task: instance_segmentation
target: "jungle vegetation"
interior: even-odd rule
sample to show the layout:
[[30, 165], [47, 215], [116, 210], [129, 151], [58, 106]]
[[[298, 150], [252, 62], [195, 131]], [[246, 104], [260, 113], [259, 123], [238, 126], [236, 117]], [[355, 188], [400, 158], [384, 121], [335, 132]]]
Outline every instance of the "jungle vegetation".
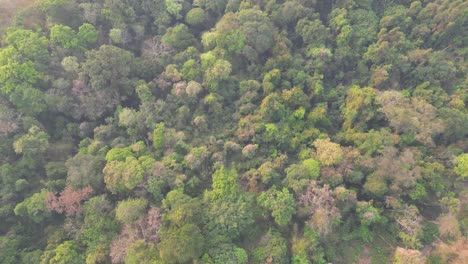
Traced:
[[468, 55], [468, 1], [458, 0], [54, 0], [18, 1], [1, 0], [0, 51], [0, 264], [95, 264], [99, 263], [152, 264], [271, 264], [360, 263], [429, 264], [468, 263], [468, 84], [466, 59]]

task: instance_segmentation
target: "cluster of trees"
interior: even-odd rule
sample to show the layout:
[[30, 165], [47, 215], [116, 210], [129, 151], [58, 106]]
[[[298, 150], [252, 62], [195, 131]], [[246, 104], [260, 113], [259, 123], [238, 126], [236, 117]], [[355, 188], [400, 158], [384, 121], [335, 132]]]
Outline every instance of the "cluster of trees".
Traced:
[[204, 263], [208, 264], [277, 263], [395, 263], [408, 264], [467, 263], [468, 209], [468, 132], [467, 37], [468, 2], [461, 0], [272, 0], [266, 1], [236, 0], [39, 0], [13, 15], [9, 26], [0, 29], [0, 263], [90, 263]]

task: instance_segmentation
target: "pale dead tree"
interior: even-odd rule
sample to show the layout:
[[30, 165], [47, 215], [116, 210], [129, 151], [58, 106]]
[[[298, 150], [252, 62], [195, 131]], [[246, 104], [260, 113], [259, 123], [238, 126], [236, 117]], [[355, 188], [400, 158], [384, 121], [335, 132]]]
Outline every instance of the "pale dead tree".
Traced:
[[260, 127], [259, 123], [261, 119], [261, 117], [257, 115], [247, 115], [239, 121], [238, 127], [236, 133], [237, 136], [239, 140], [243, 142], [247, 142], [253, 138], [257, 131]]
[[187, 83], [182, 81], [177, 83], [174, 86], [174, 92], [177, 97], [178, 95], [178, 97], [183, 95], [187, 93], [186, 91], [187, 85]]
[[461, 236], [460, 225], [456, 216], [452, 213], [442, 215], [437, 222], [439, 230], [440, 236], [441, 238], [450, 240], [451, 239], [456, 239], [460, 237]]
[[387, 208], [397, 209], [401, 208], [401, 202], [396, 197], [392, 196], [385, 196], [385, 204]]
[[79, 96], [80, 103], [81, 103], [80, 107], [80, 111], [90, 118], [94, 120], [100, 117], [106, 112], [112, 109], [121, 102], [124, 98], [119, 95], [118, 91], [112, 90], [98, 90], [100, 91], [95, 91]]
[[422, 253], [418, 250], [406, 249], [399, 247], [397, 247], [395, 251], [394, 258], [394, 264], [422, 264], [426, 263], [426, 260]]
[[409, 207], [403, 208], [404, 209], [398, 211], [399, 215], [396, 217], [396, 221], [401, 228], [402, 228], [405, 233], [413, 237], [417, 235], [420, 231], [421, 229], [421, 225], [422, 217], [419, 213], [417, 207], [413, 206], [407, 206]]
[[101, 11], [102, 7], [100, 4], [96, 3], [82, 3], [79, 5], [83, 12], [82, 14], [84, 19], [85, 20], [91, 23], [91, 24], [95, 24], [99, 15]]
[[421, 178], [421, 169], [418, 164], [418, 157], [419, 153], [417, 149], [410, 148], [406, 148], [400, 152], [395, 147], [387, 147], [382, 150], [382, 154], [374, 159], [374, 167], [378, 169], [374, 173], [379, 177], [384, 179], [391, 180], [390, 189], [395, 193], [400, 193], [413, 187], [418, 179]]
[[417, 140], [427, 146], [431, 147], [435, 145], [433, 141], [432, 137], [443, 132], [445, 127], [443, 122], [437, 115], [437, 109], [433, 106], [422, 99], [416, 98], [409, 99], [403, 96], [402, 92], [394, 91], [387, 91], [378, 94], [377, 101], [382, 107], [380, 110], [387, 118], [391, 126], [399, 133], [414, 133]]
[[155, 37], [148, 39], [143, 42], [142, 50], [142, 54], [143, 58], [150, 60], [158, 60], [164, 56], [168, 56], [174, 53], [174, 50], [169, 46], [163, 43], [159, 38]]
[[202, 85], [199, 83], [195, 81], [190, 81], [187, 85], [186, 89], [186, 93], [190, 96], [192, 97], [196, 97], [203, 89]]
[[139, 239], [143, 239], [148, 242], [152, 242], [155, 243], [159, 242], [159, 238], [158, 234], [160, 229], [162, 225], [161, 218], [161, 212], [159, 208], [155, 207], [151, 207], [148, 212], [146, 216], [141, 217], [140, 219], [136, 221], [135, 226], [135, 231]]
[[5, 136], [16, 131], [19, 127], [17, 119], [18, 120], [19, 119], [18, 115], [11, 110], [6, 107], [1, 106], [0, 104], [0, 136]]
[[258, 148], [258, 146], [253, 144], [249, 144], [245, 146], [242, 150], [242, 154], [246, 157], [253, 157], [253, 156]]
[[76, 96], [80, 96], [84, 94], [89, 92], [89, 89], [84, 81], [80, 79], [75, 79], [74, 81], [73, 79], [72, 94]]
[[130, 247], [137, 239], [137, 238], [128, 225], [124, 225], [121, 232], [117, 238], [112, 241], [110, 248], [110, 255], [112, 263], [123, 263]]
[[431, 255], [434, 255], [440, 258], [440, 263], [460, 264], [464, 264], [468, 263], [468, 240], [465, 236], [460, 236], [457, 240], [449, 242], [443, 242], [442, 240], [438, 240], [435, 244], [435, 249], [431, 253]]
[[333, 192], [327, 184], [322, 187], [318, 186], [315, 181], [311, 181], [305, 192], [299, 198], [299, 203], [304, 206], [310, 210], [310, 218], [308, 223], [312, 229], [316, 229], [323, 235], [328, 234], [331, 230], [332, 225], [334, 221], [339, 219], [341, 216], [339, 209], [336, 207], [335, 198]]
[[71, 218], [67, 218], [65, 222], [62, 227], [66, 234], [70, 237], [77, 238], [80, 234], [82, 231], [81, 226], [78, 219]]
[[159, 243], [159, 232], [162, 226], [161, 213], [160, 209], [156, 207], [151, 207], [146, 215], [141, 217], [133, 223], [129, 225], [124, 225], [119, 235], [111, 244], [110, 251], [110, 255], [112, 263], [123, 263], [131, 245], [138, 240], [144, 240], [149, 243]]

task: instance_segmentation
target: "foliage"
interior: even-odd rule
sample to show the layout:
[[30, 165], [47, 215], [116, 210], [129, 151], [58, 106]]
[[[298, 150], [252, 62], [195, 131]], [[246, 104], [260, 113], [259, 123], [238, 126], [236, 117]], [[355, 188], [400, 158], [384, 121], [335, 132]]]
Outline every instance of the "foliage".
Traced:
[[147, 206], [147, 201], [146, 201], [142, 199], [129, 199], [119, 202], [116, 208], [116, 219], [125, 224], [130, 224], [136, 220], [144, 213]]
[[83, 263], [83, 257], [78, 251], [78, 247], [75, 242], [71, 241], [67, 241], [63, 243], [59, 245], [58, 245], [54, 251], [55, 255], [50, 261], [50, 263], [59, 264], [71, 263], [74, 264]]
[[459, 155], [456, 159], [456, 166], [454, 169], [455, 173], [463, 178], [468, 177], [468, 154], [464, 153], [466, 154]]
[[67, 216], [78, 215], [82, 213], [81, 202], [87, 199], [92, 190], [91, 186], [88, 186], [80, 190], [75, 191], [68, 185], [60, 194], [58, 198], [52, 193], [47, 193], [47, 207], [49, 211], [55, 211], [58, 213], [62, 213], [64, 212]]
[[295, 212], [295, 202], [293, 197], [285, 187], [282, 191], [278, 191], [273, 189], [268, 191], [263, 192], [258, 198], [258, 201], [261, 206], [266, 208], [271, 211], [271, 213], [277, 224], [281, 226], [287, 225], [290, 221], [292, 216]]
[[190, 25], [195, 26], [201, 26], [205, 21], [205, 11], [201, 8], [194, 8], [187, 12], [187, 13], [185, 17], [185, 21]]
[[168, 29], [166, 33], [162, 38], [162, 41], [169, 45], [170, 46], [176, 49], [180, 49], [181, 50], [186, 48], [193, 44], [195, 40], [194, 37], [186, 25], [182, 24], [180, 24], [176, 26]]
[[42, 154], [47, 150], [49, 142], [49, 136], [39, 128], [36, 126], [32, 126], [28, 131], [28, 133], [24, 135], [14, 142], [13, 146], [16, 153], [31, 157]]
[[164, 263], [183, 263], [196, 258], [200, 256], [204, 246], [204, 239], [198, 227], [192, 224], [188, 224], [176, 229], [171, 229], [166, 231], [161, 235], [160, 250], [160, 257]]
[[208, 207], [207, 212], [209, 216], [207, 226], [207, 228], [210, 232], [222, 234], [232, 239], [236, 239], [253, 224], [252, 199], [240, 190], [237, 184], [237, 180], [238, 176], [237, 171], [233, 168], [228, 168], [222, 167], [213, 174], [212, 190], [205, 192], [204, 201]]
[[137, 240], [134, 244], [131, 245], [125, 258], [125, 263], [128, 264], [135, 264], [142, 263], [155, 264], [160, 263], [159, 257], [155, 248], [153, 244], [150, 244], [145, 242], [141, 240]]
[[98, 1], [58, 0], [0, 0], [0, 223], [0, 263], [361, 263], [465, 263], [468, 223], [466, 182], [468, 158], [468, 110], [466, 28], [468, 4], [461, 0], [340, 0], [336, 1], [296, 0], [273, 1], [207, 0], [102, 0]]
[[132, 190], [138, 186], [139, 184], [143, 183], [145, 174], [148, 172], [154, 162], [153, 158], [147, 156], [143, 156], [138, 158], [132, 157], [126, 157], [124, 161], [116, 161], [116, 160], [108, 162], [104, 168], [104, 182], [106, 183], [106, 187], [113, 193], [122, 192], [126, 190]]
[[396, 264], [401, 264], [405, 263], [412, 264], [420, 264], [425, 263], [424, 257], [422, 255], [420, 251], [415, 250], [400, 248], [395, 249], [395, 254], [393, 263]]
[[321, 164], [326, 165], [333, 165], [338, 163], [342, 160], [343, 156], [343, 153], [339, 144], [334, 143], [329, 140], [331, 139], [319, 139], [314, 142], [314, 146], [316, 147], [317, 151], [317, 157]]
[[19, 216], [27, 217], [36, 223], [39, 223], [49, 216], [46, 203], [46, 198], [48, 193], [46, 189], [42, 189], [41, 191], [34, 194], [20, 203], [18, 203], [14, 209], [14, 213]]
[[276, 263], [284, 263], [288, 262], [287, 257], [287, 248], [286, 241], [277, 230], [270, 230], [262, 236], [258, 247], [254, 249], [252, 263], [263, 263], [267, 262]]
[[78, 154], [71, 158], [66, 161], [65, 163], [67, 174], [66, 180], [68, 184], [75, 188], [81, 188], [85, 187], [89, 185], [95, 188], [99, 188], [103, 186], [103, 176], [102, 172], [103, 164], [103, 159], [89, 154], [78, 153]]
[[105, 196], [95, 196], [84, 203], [84, 217], [83, 230], [80, 235], [80, 239], [88, 248], [90, 252], [96, 251], [101, 245], [106, 247], [117, 232], [118, 224], [115, 218], [114, 213], [112, 210], [112, 206]]
[[76, 49], [78, 46], [78, 40], [75, 35], [76, 35], [74, 31], [69, 27], [68, 26], [60, 25], [59, 26], [58, 24], [53, 26], [50, 30], [51, 30], [50, 35], [50, 40], [54, 43], [66, 49]]

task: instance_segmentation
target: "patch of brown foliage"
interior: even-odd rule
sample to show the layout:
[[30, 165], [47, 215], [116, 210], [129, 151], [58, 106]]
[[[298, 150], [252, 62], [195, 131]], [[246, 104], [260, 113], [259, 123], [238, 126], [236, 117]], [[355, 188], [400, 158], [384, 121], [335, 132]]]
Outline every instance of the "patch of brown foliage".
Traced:
[[463, 237], [451, 243], [446, 243], [439, 240], [435, 245], [436, 249], [431, 253], [441, 258], [441, 263], [459, 264], [463, 264], [468, 263], [468, 240]]
[[162, 224], [161, 221], [161, 214], [160, 209], [155, 207], [151, 207], [146, 215], [143, 216], [132, 225], [124, 225], [118, 237], [111, 242], [110, 252], [110, 256], [113, 263], [123, 263], [126, 255], [131, 245], [138, 240], [142, 239], [148, 242], [156, 243], [159, 242], [159, 238], [158, 234]]
[[3, 33], [3, 32], [10, 24], [14, 18], [17, 13], [21, 11], [26, 9], [36, 2], [36, 0], [0, 0], [0, 33], [4, 34]]
[[81, 202], [87, 199], [92, 191], [93, 190], [91, 186], [88, 186], [82, 189], [76, 191], [70, 186], [66, 186], [64, 190], [60, 193], [58, 197], [53, 193], [49, 192], [47, 196], [47, 207], [49, 211], [55, 211], [58, 213], [64, 213], [68, 216], [79, 215], [81, 214], [82, 210]]
[[335, 198], [332, 191], [327, 184], [320, 188], [315, 181], [312, 181], [307, 188], [306, 192], [299, 197], [299, 203], [305, 206], [310, 209], [310, 218], [308, 223], [312, 229], [318, 230], [321, 234], [325, 235], [329, 233], [334, 220], [339, 219], [341, 216], [339, 209], [335, 205]]

